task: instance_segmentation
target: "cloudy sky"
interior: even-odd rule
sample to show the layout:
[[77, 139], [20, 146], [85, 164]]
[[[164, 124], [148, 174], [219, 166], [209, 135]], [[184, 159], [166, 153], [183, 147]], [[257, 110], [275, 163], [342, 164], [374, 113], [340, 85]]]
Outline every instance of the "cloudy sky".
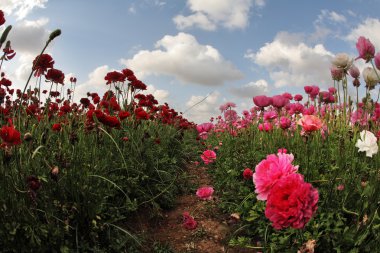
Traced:
[[[67, 0], [0, 0], [0, 7], [6, 14], [7, 24], [13, 24], [10, 38], [17, 55], [11, 62], [7, 62], [3, 69], [17, 87], [23, 87], [31, 68], [31, 62], [43, 47], [50, 32], [57, 28], [62, 29], [62, 35], [49, 46], [48, 51], [55, 60], [55, 68], [61, 69], [68, 76], [73, 75], [78, 78], [77, 97], [84, 96], [88, 91], [101, 93], [107, 89], [104, 78], [107, 72], [128, 67], [134, 71], [137, 77], [149, 85], [149, 91], [157, 97], [160, 103], [167, 102], [178, 111], [186, 111], [185, 116], [199, 124], [218, 114], [218, 106], [229, 101], [237, 103], [239, 111], [253, 107], [252, 97], [256, 95], [275, 95], [285, 92], [302, 93], [304, 85], [319, 85], [323, 90], [333, 85], [329, 74], [330, 61], [335, 54], [345, 52], [353, 57], [357, 56], [355, 44], [360, 35], [370, 38], [376, 48], [380, 48], [380, 20], [378, 15], [380, 0], [286, 0], [281, 1], [269, 0]], [[366, 65], [361, 61], [356, 61], [360, 69]]]

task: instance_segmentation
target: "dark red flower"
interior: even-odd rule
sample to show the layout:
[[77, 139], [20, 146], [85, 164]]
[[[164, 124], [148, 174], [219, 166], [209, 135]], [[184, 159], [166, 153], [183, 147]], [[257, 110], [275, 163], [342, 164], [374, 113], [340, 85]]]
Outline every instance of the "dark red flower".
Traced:
[[35, 176], [31, 175], [32, 176], [28, 176], [26, 179], [28, 187], [30, 190], [35, 192], [40, 189], [42, 185], [39, 179]]
[[143, 108], [139, 107], [140, 108], [136, 108], [134, 112], [135, 112], [135, 115], [137, 119], [142, 119], [147, 120], [149, 119], [149, 115], [146, 111], [145, 112]]
[[184, 212], [183, 215], [183, 225], [186, 229], [191, 230], [192, 230], [196, 229], [197, 225], [197, 223], [193, 217], [188, 213], [190, 212]]
[[[53, 68], [54, 62], [53, 58], [48, 54], [42, 54], [41, 56], [37, 56], [33, 62], [33, 70], [35, 71], [34, 76], [38, 77], [45, 73], [49, 68]], [[38, 62], [37, 60], [38, 58]]]
[[5, 21], [4, 13], [1, 9], [0, 12], [0, 26], [4, 24], [6, 20]]
[[70, 82], [72, 83], [76, 83], [77, 82], [77, 78], [73, 77], [70, 77]]
[[124, 120], [126, 118], [130, 116], [130, 113], [127, 111], [120, 111], [118, 115], [120, 119], [120, 120]]
[[51, 81], [55, 83], [58, 83], [63, 84], [65, 76], [63, 72], [57, 69], [50, 68], [52, 69], [49, 69], [46, 75], [45, 74], [46, 79]]
[[11, 44], [10, 41], [7, 41], [5, 48], [3, 50], [4, 54], [2, 58], [0, 59], [11, 60], [16, 54], [16, 52], [11, 48]]
[[5, 78], [4, 76], [0, 81], [0, 86], [3, 85], [3, 86], [7, 86], [8, 87], [12, 85], [12, 81], [10, 81], [10, 80]]
[[247, 180], [251, 180], [253, 175], [253, 171], [249, 168], [246, 168], [243, 172], [243, 178]]
[[2, 145], [8, 146], [17, 145], [21, 144], [21, 136], [20, 132], [16, 130], [12, 124], [9, 126], [3, 126], [0, 130], [0, 136], [3, 141], [3, 143]]
[[108, 72], [104, 78], [107, 81], [106, 84], [109, 84], [117, 82], [124, 82], [126, 77], [125, 77], [123, 73], [116, 71], [112, 71], [114, 72]]

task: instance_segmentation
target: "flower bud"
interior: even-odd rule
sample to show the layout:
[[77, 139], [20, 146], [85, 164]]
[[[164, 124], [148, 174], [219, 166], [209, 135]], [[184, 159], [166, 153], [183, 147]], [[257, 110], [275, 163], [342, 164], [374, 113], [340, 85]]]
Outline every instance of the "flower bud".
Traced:
[[34, 138], [33, 137], [31, 133], [27, 132], [28, 133], [25, 133], [23, 138], [25, 142], [26, 141], [29, 142], [30, 141]]
[[12, 27], [10, 24], [9, 27], [8, 25], [2, 34], [2, 36], [0, 38], [0, 49], [1, 47], [1, 46], [6, 40], [9, 33], [12, 28]]
[[49, 42], [53, 40], [57, 37], [61, 35], [61, 30], [59, 29], [54, 30], [50, 35], [49, 38]]

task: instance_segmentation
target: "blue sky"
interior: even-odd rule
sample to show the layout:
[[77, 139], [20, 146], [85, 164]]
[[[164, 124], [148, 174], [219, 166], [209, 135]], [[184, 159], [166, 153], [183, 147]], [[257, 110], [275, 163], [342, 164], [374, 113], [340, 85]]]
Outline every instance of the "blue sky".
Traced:
[[[331, 86], [329, 69], [331, 60], [336, 53], [345, 52], [356, 58], [355, 42], [360, 35], [370, 38], [376, 48], [380, 48], [380, 20], [378, 14], [380, 0], [319, 0], [294, 0], [290, 1], [258, 0], [116, 0], [102, 1], [98, 0], [1, 0], [0, 8], [6, 12], [7, 24], [13, 25], [10, 38], [17, 53], [16, 58], [5, 66], [6, 75], [11, 77], [16, 87], [23, 87], [31, 66], [31, 62], [43, 46], [50, 32], [59, 27], [63, 34], [52, 43], [48, 50], [55, 60], [55, 68], [61, 69], [68, 76], [73, 75], [78, 78], [77, 97], [84, 96], [87, 91], [102, 92], [107, 89], [103, 78], [107, 72], [128, 67], [132, 69], [161, 103], [167, 102], [178, 111], [184, 111], [208, 95], [204, 101], [187, 112], [185, 116], [199, 123], [217, 115], [219, 105], [229, 101], [236, 102], [238, 112], [253, 106], [252, 96], [265, 94], [273, 95], [285, 92], [303, 93], [303, 86], [313, 84], [325, 89]], [[360, 70], [365, 66], [364, 61], [355, 61]]]

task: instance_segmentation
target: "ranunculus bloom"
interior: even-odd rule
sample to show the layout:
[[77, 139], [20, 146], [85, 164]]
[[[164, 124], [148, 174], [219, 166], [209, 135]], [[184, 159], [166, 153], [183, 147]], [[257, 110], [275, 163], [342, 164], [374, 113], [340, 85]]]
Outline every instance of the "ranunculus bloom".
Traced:
[[303, 98], [303, 96], [299, 94], [297, 94], [294, 96], [294, 100], [297, 101], [301, 101]]
[[360, 149], [357, 151], [362, 152], [366, 152], [366, 156], [369, 157], [371, 157], [378, 152], [378, 148], [377, 139], [373, 133], [369, 131], [365, 130], [364, 129], [361, 133], [360, 131], [360, 139], [358, 139], [355, 146]]
[[17, 145], [21, 144], [21, 135], [19, 131], [15, 129], [13, 125], [12, 124], [9, 126], [3, 126], [0, 130], [0, 136], [3, 141], [3, 143], [2, 145], [8, 146]]
[[291, 125], [291, 121], [288, 117], [282, 116], [280, 119], [279, 125], [280, 123], [280, 128], [286, 130], [284, 129], [288, 129]]
[[55, 131], [59, 132], [60, 131], [62, 127], [61, 128], [61, 124], [57, 123], [55, 123], [54, 125], [53, 123], [52, 130]]
[[277, 95], [272, 97], [272, 105], [277, 108], [281, 108], [285, 106], [285, 105], [289, 103], [289, 99], [281, 95]]
[[269, 155], [263, 160], [255, 167], [255, 172], [253, 175], [253, 182], [255, 186], [255, 191], [258, 195], [257, 194], [257, 199], [262, 200], [266, 200], [269, 193], [278, 180], [283, 177], [296, 172], [298, 170], [298, 166], [291, 165], [295, 157], [291, 154], [279, 153], [277, 155], [273, 154]]
[[350, 73], [351, 77], [357, 79], [355, 78], [359, 78], [360, 74], [360, 71], [357, 66], [354, 65], [353, 64], [349, 70], [349, 75]]
[[291, 227], [297, 229], [302, 229], [311, 218], [317, 209], [317, 205], [319, 197], [318, 191], [314, 188], [313, 188], [311, 184], [304, 182], [302, 175], [296, 173], [280, 178], [273, 187], [268, 196], [265, 212], [265, 216], [271, 221], [274, 228], [277, 229], [281, 229]]
[[113, 72], [108, 72], [104, 78], [107, 81], [106, 84], [109, 84], [117, 82], [124, 82], [126, 78], [123, 73], [116, 71], [111, 71]]
[[376, 54], [374, 60], [375, 65], [378, 70], [380, 70], [380, 52]]
[[5, 19], [4, 14], [2, 10], [0, 10], [0, 26], [4, 24], [6, 20]]
[[210, 200], [212, 199], [212, 195], [214, 191], [213, 187], [209, 187], [207, 185], [206, 187], [202, 187], [198, 188], [198, 191], [197, 189], [196, 194], [200, 199], [205, 200]]
[[252, 179], [253, 173], [253, 171], [249, 168], [245, 168], [245, 170], [243, 172], [243, 178], [247, 180], [248, 180]]
[[197, 222], [195, 220], [189, 213], [190, 212], [184, 212], [183, 215], [183, 225], [186, 229], [190, 230], [194, 230], [197, 226]]
[[56, 69], [50, 68], [52, 69], [49, 69], [46, 75], [45, 74], [46, 79], [51, 81], [55, 83], [58, 83], [63, 84], [64, 82], [65, 76], [63, 72], [57, 69]]
[[344, 72], [343, 69], [340, 69], [335, 66], [332, 66], [330, 69], [331, 76], [333, 80], [339, 81], [342, 80], [343, 76], [344, 76]]
[[356, 44], [356, 47], [358, 51], [359, 55], [356, 59], [362, 58], [363, 59], [367, 62], [369, 61], [374, 57], [375, 51], [374, 45], [366, 38], [362, 36], [360, 36]]
[[[53, 58], [48, 54], [43, 54], [41, 55], [36, 57], [34, 61], [33, 62], [33, 70], [35, 71], [34, 76], [38, 77], [46, 72], [48, 68], [53, 68], [54, 62]], [[38, 58], [38, 62], [37, 60]]]
[[214, 124], [212, 123], [204, 123], [197, 125], [196, 128], [198, 132], [198, 133], [207, 132], [211, 131], [214, 126]]
[[353, 62], [353, 59], [348, 56], [348, 54], [344, 53], [340, 53], [336, 55], [334, 59], [333, 57], [332, 64], [335, 66], [340, 69], [348, 70], [351, 66]]
[[260, 96], [255, 96], [253, 99], [254, 104], [259, 107], [262, 108], [266, 107], [272, 104], [272, 98], [268, 97], [264, 95]]
[[297, 123], [297, 124], [302, 126], [302, 127], [305, 132], [311, 132], [319, 130], [322, 126], [322, 121], [317, 117], [313, 115], [304, 115]]
[[206, 165], [210, 163], [213, 163], [216, 159], [216, 153], [214, 151], [210, 150], [206, 150], [206, 152], [205, 150], [201, 156], [202, 161], [203, 160]]
[[368, 89], [373, 89], [376, 85], [380, 81], [377, 74], [376, 75], [376, 70], [371, 67], [365, 67], [362, 73], [364, 81], [365, 79], [366, 85], [370, 88]]

